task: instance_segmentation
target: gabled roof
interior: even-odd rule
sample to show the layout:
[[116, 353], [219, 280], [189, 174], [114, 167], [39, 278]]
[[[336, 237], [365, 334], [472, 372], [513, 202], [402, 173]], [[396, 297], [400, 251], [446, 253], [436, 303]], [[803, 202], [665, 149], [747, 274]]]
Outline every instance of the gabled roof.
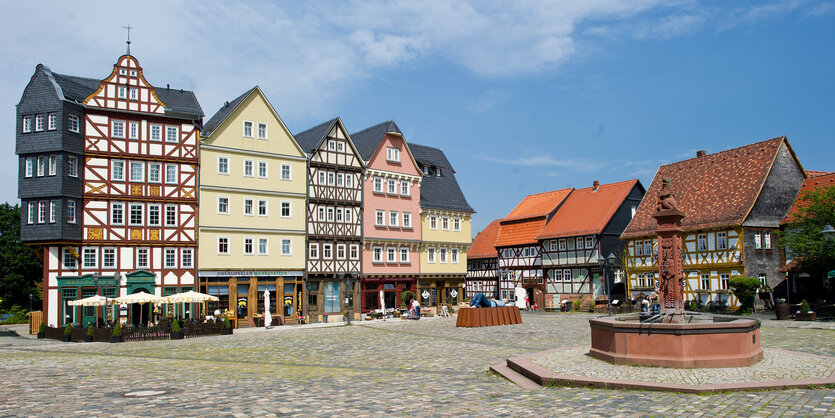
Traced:
[[809, 178], [833, 174], [833, 172], [807, 170], [806, 173]]
[[634, 187], [640, 185], [637, 179], [619, 182], [599, 185], [596, 190], [590, 187], [573, 191], [536, 238], [542, 239], [602, 233], [616, 212], [624, 202]]
[[311, 153], [317, 149], [340, 118], [336, 117], [299, 133], [293, 134], [296, 140], [304, 151], [308, 153]]
[[742, 225], [756, 202], [781, 146], [785, 144], [795, 160], [798, 161], [785, 136], [783, 136], [720, 152], [709, 154], [662, 166], [658, 170], [643, 199], [634, 217], [621, 236], [623, 239], [654, 234], [657, 226], [656, 220], [652, 218], [663, 179], [671, 178], [671, 188], [679, 208], [685, 215], [682, 221], [682, 228], [688, 230]]
[[452, 167], [443, 151], [437, 148], [416, 144], [408, 144], [413, 156], [422, 170], [424, 166], [441, 167], [440, 175], [425, 175], [421, 183], [420, 207], [425, 208], [453, 210], [471, 213], [475, 212], [468, 203], [455, 177]]
[[225, 119], [234, 112], [234, 111], [244, 100], [247, 97], [257, 88], [257, 86], [248, 90], [230, 102], [226, 102], [203, 126], [204, 137], [210, 135], [214, 130], [218, 128]]
[[508, 216], [501, 220], [501, 227], [495, 247], [529, 244], [537, 243], [537, 237], [547, 222], [547, 216], [559, 207], [573, 191], [573, 187], [559, 190], [526, 196], [512, 211]]
[[493, 221], [475, 237], [467, 253], [467, 259], [490, 258], [495, 258], [499, 256], [495, 247], [495, 243], [500, 229], [500, 218]]
[[835, 186], [835, 173], [817, 172], [813, 172], [807, 171], [807, 173], [815, 173], [805, 180], [798, 194], [798, 197], [782, 222], [782, 224], [787, 224], [792, 222], [800, 209], [806, 203], [799, 198], [805, 193], [834, 186]]
[[402, 132], [392, 119], [357, 132], [350, 135], [354, 143], [362, 158], [366, 161], [370, 160], [380, 143], [387, 133], [395, 133], [402, 136]]

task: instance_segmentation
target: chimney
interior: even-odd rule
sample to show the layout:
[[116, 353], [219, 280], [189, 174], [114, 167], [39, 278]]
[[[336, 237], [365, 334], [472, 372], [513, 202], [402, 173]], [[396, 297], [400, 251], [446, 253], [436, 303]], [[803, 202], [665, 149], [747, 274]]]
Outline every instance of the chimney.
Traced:
[[596, 192], [598, 190], [599, 186], [599, 182], [598, 180], [594, 180], [593, 183], [593, 190], [591, 191]]
[[697, 158], [700, 157], [704, 157], [706, 155], [706, 151], [704, 150], [698, 150], [696, 153]]

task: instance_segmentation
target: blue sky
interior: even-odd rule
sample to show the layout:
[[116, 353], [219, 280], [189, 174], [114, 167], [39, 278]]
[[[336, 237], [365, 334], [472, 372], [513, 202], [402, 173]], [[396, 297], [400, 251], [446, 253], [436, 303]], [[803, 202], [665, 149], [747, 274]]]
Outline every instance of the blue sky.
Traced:
[[[292, 132], [298, 132], [338, 115], [351, 132], [394, 118], [409, 141], [443, 148], [453, 165], [464, 193], [477, 212], [473, 224], [474, 235], [493, 219], [503, 217], [527, 194], [567, 187], [586, 188], [596, 179], [604, 183], [637, 178], [647, 187], [659, 165], [694, 156], [699, 149], [715, 152], [786, 134], [806, 169], [835, 171], [832, 159], [835, 140], [835, 1], [798, 0], [748, 1], [573, 0], [525, 2], [459, 1], [368, 1], [330, 2], [183, 2], [151, 1], [127, 8], [116, 2], [18, 2], [5, 4], [0, 26], [0, 132], [6, 132], [5, 150], [0, 157], [0, 175], [9, 179], [17, 177], [17, 160], [14, 154], [14, 108], [37, 63], [43, 63], [58, 73], [104, 78], [119, 55], [124, 54], [125, 24], [132, 24], [132, 53], [138, 58], [150, 83], [194, 90], [208, 118], [224, 103], [256, 84], [261, 86]], [[17, 201], [16, 181], [0, 184], [0, 201]]]

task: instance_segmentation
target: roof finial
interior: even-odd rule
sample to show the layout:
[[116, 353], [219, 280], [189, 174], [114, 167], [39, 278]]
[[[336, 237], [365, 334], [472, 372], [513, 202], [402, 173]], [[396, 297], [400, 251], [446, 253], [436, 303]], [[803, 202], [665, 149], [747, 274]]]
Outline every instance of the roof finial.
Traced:
[[123, 28], [127, 30], [127, 42], [126, 40], [127, 46], [127, 55], [130, 55], [130, 43], [131, 45], [130, 36], [130, 31], [132, 28], [129, 23], [127, 26], [123, 26]]

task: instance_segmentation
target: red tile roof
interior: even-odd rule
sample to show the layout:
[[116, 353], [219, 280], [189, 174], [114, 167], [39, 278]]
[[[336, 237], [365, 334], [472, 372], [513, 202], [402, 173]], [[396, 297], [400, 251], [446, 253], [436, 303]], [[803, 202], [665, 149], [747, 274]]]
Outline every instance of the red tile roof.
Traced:
[[550, 213], [572, 192], [573, 188], [567, 188], [559, 190], [530, 195], [524, 198], [502, 221], [509, 221], [546, 216]]
[[661, 189], [662, 180], [669, 177], [672, 181], [671, 188], [679, 208], [686, 215], [682, 222], [682, 227], [686, 230], [741, 225], [749, 213], [757, 199], [779, 149], [784, 143], [794, 157], [793, 150], [784, 136], [729, 150], [690, 159], [666, 165], [660, 167], [646, 193], [634, 217], [621, 236], [624, 239], [654, 234], [657, 224], [652, 217], [657, 203], [657, 197]]
[[492, 221], [483, 231], [481, 231], [474, 239], [467, 253], [467, 259], [488, 258], [495, 258], [499, 256], [495, 248], [495, 244], [500, 228], [500, 219]]
[[[827, 174], [819, 174], [814, 177], [810, 174], [810, 177], [805, 180], [798, 194], [798, 197], [782, 222], [783, 224], [790, 223], [793, 221], [799, 210], [805, 203], [800, 198], [804, 193], [819, 189], [835, 186], [835, 173], [829, 173]], [[824, 173], [822, 172], [806, 172], [808, 173]]]
[[816, 177], [825, 175], [834, 174], [833, 172], [819, 171], [817, 171], [807, 170], [806, 173], [808, 177]]
[[546, 223], [546, 217], [542, 216], [537, 218], [532, 219], [512, 221], [507, 222], [502, 221], [499, 235], [494, 246], [498, 247], [529, 244], [537, 243], [537, 237]]
[[570, 194], [563, 204], [536, 238], [541, 239], [601, 233], [632, 190], [638, 183], [637, 179], [601, 185], [596, 190], [592, 187], [576, 190]]

